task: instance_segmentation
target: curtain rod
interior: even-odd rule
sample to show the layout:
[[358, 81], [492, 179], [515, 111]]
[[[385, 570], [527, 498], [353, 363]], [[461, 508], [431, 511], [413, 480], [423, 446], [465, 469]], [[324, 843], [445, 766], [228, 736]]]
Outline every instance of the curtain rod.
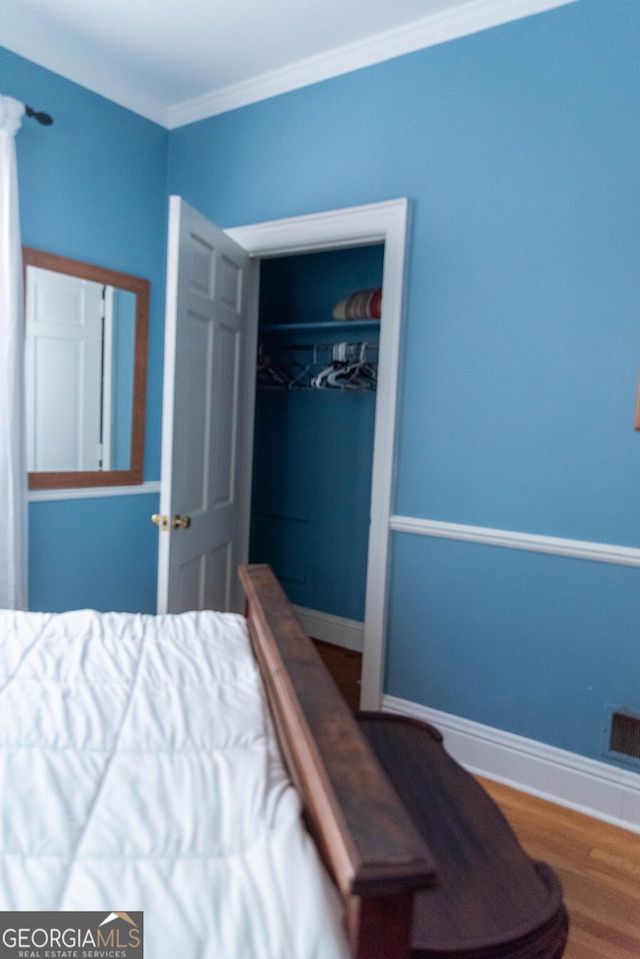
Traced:
[[29, 106], [25, 104], [25, 112], [26, 116], [36, 119], [38, 123], [48, 126], [52, 124], [53, 120], [51, 116], [44, 112], [38, 112]]

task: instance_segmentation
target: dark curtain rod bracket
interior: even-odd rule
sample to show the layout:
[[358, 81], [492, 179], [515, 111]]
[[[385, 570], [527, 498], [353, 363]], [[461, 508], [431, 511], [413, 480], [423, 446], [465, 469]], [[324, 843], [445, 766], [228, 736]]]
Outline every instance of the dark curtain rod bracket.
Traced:
[[47, 126], [52, 124], [53, 120], [51, 116], [44, 112], [38, 112], [26, 104], [25, 111], [26, 116], [36, 119], [38, 123]]

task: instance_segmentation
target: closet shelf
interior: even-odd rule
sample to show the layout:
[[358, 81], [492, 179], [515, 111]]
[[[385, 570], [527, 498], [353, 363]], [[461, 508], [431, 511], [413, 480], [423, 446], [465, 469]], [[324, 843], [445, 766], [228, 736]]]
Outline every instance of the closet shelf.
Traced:
[[359, 329], [377, 327], [381, 324], [379, 319], [367, 319], [363, 320], [350, 320], [340, 321], [332, 320], [328, 321], [289, 323], [265, 324], [260, 329], [260, 335], [265, 336], [272, 332], [283, 332], [307, 330], [336, 330]]

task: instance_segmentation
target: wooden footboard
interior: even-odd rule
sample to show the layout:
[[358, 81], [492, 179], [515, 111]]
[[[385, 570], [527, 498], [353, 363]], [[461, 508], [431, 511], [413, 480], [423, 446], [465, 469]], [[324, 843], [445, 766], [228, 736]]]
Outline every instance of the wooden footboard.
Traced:
[[409, 952], [414, 891], [433, 885], [436, 869], [433, 859], [313, 645], [300, 626], [283, 591], [268, 565], [241, 566], [239, 574], [246, 597], [249, 629], [284, 757], [303, 801], [307, 823], [322, 856], [342, 895], [348, 932], [354, 959], [406, 959]]

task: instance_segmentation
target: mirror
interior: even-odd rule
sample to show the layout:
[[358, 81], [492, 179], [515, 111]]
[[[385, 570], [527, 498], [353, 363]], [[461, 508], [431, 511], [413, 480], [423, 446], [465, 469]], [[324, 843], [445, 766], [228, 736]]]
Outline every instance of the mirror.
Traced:
[[23, 247], [26, 334], [25, 363], [29, 489], [42, 489], [142, 484], [143, 476], [149, 299], [150, 283], [143, 279], [63, 257]]

